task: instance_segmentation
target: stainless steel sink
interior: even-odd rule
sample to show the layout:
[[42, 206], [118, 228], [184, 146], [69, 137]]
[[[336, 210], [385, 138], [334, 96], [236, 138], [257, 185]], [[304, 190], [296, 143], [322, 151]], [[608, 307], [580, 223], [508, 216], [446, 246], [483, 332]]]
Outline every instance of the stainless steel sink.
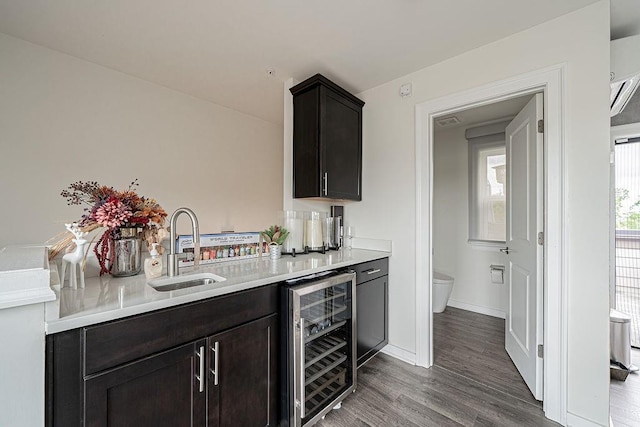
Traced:
[[156, 291], [163, 292], [172, 291], [206, 285], [210, 285], [216, 283], [225, 281], [227, 279], [210, 273], [199, 273], [190, 275], [169, 277], [155, 279], [148, 282], [149, 286], [153, 287]]

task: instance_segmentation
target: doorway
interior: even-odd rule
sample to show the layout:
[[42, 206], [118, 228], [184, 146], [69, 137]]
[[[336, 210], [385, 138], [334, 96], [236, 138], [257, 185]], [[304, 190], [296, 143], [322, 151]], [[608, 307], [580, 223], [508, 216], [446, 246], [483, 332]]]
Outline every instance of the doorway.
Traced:
[[[541, 371], [535, 372], [538, 359], [521, 350], [528, 347], [535, 352], [537, 317], [535, 289], [531, 289], [532, 295], [520, 292], [524, 287], [518, 274], [528, 270], [525, 281], [535, 285], [538, 272], [537, 248], [531, 253], [518, 239], [527, 226], [520, 223], [520, 216], [536, 221], [537, 203], [536, 190], [542, 187], [537, 175], [537, 132], [526, 134], [526, 130], [537, 123], [537, 104], [542, 107], [542, 95], [526, 94], [486, 105], [460, 111], [435, 120], [433, 163], [433, 265], [434, 277], [433, 292], [434, 364], [526, 402], [541, 407], [542, 396]], [[527, 239], [535, 241], [536, 233], [532, 228]], [[507, 184], [521, 192], [507, 191]], [[529, 308], [522, 298], [535, 303]], [[507, 144], [506, 131], [511, 136]], [[532, 165], [528, 164], [526, 158], [532, 159]], [[444, 276], [453, 279], [444, 282]], [[511, 287], [508, 278], [513, 278]], [[532, 310], [532, 316], [525, 315]]]
[[416, 263], [416, 362], [419, 366], [430, 367], [433, 362], [433, 313], [427, 308], [432, 306], [432, 259], [431, 252], [433, 248], [432, 198], [434, 119], [463, 110], [490, 104], [523, 95], [543, 92], [545, 117], [544, 189], [545, 229], [543, 294], [544, 344], [543, 354], [544, 396], [543, 409], [547, 417], [560, 423], [567, 423], [567, 324], [565, 263], [563, 230], [564, 226], [563, 204], [565, 199], [565, 191], [562, 184], [564, 135], [562, 129], [564, 107], [563, 103], [564, 65], [552, 67], [416, 105], [416, 171], [417, 215], [416, 256], [421, 262]]
[[640, 128], [636, 134], [618, 138], [614, 138], [613, 145], [614, 160], [613, 167], [613, 189], [615, 221], [613, 234], [615, 259], [613, 264], [615, 267], [611, 302], [613, 308], [627, 314], [631, 317], [630, 339], [632, 347], [640, 348]]
[[[640, 366], [640, 290], [640, 201], [640, 142], [640, 122], [616, 126], [611, 127], [611, 149], [612, 153], [611, 172], [611, 240], [610, 247], [611, 259], [610, 263], [614, 268], [610, 268], [610, 306], [631, 318], [630, 337], [631, 351], [631, 364]], [[610, 384], [610, 415], [614, 425], [637, 425], [640, 421], [640, 403], [638, 399], [640, 384], [640, 374], [632, 372], [622, 377], [613, 375]], [[622, 372], [614, 367], [614, 372]]]

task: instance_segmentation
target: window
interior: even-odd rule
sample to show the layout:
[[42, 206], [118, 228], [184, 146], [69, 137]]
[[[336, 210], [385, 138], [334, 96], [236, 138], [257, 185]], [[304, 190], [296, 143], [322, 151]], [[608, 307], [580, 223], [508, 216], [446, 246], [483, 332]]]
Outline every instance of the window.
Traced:
[[469, 143], [469, 242], [489, 242], [504, 243], [506, 234], [506, 191], [505, 187], [506, 179], [506, 158], [504, 133], [467, 139]]

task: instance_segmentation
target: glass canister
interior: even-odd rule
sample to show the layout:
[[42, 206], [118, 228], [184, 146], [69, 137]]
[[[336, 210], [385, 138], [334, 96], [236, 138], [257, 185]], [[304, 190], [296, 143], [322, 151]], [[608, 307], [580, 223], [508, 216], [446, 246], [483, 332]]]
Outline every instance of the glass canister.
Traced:
[[325, 217], [322, 222], [323, 240], [323, 244], [326, 249], [333, 249], [336, 247], [335, 238], [335, 221], [334, 217]]
[[319, 212], [313, 211], [311, 212], [305, 212], [305, 246], [312, 250], [323, 250], [323, 227], [322, 223], [327, 216], [327, 212]]
[[111, 276], [118, 277], [132, 276], [138, 274], [141, 270], [142, 265], [141, 260], [141, 250], [142, 242], [137, 227], [123, 227], [118, 229], [114, 237], [114, 251], [113, 260], [111, 264]]
[[303, 212], [295, 211], [281, 211], [280, 214], [282, 227], [289, 231], [289, 235], [283, 244], [283, 249], [285, 253], [294, 253], [292, 252], [300, 253], [304, 252], [304, 217]]

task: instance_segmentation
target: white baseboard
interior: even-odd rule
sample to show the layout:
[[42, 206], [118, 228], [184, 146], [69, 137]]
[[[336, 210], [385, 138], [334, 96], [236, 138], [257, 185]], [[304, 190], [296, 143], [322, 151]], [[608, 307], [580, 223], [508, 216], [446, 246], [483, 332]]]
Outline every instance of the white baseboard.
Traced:
[[505, 312], [498, 310], [490, 308], [467, 303], [455, 300], [450, 298], [447, 305], [452, 307], [474, 312], [477, 313], [499, 318], [503, 319], [507, 318]]
[[411, 352], [395, 346], [388, 344], [380, 350], [383, 353], [389, 355], [402, 361], [410, 364], [415, 365], [416, 357], [415, 353]]
[[570, 412], [567, 412], [567, 427], [607, 427], [608, 423], [606, 424], [600, 424], [588, 419], [581, 417]]

